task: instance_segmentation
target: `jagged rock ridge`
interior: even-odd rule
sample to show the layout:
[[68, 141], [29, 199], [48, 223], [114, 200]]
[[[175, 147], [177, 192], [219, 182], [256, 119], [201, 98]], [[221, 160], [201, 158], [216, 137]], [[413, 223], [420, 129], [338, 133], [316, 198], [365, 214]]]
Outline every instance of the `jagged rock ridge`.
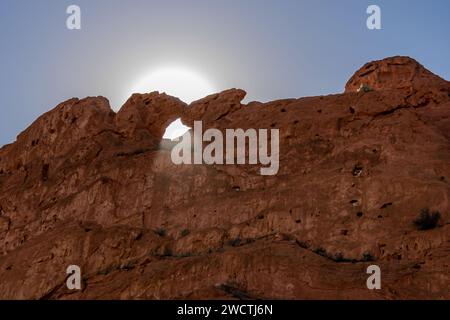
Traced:
[[[246, 92], [235, 89], [212, 95], [188, 105], [173, 97], [157, 93], [133, 95], [118, 113], [114, 113], [104, 97], [68, 100], [40, 117], [11, 144], [0, 148], [0, 299], [93, 299], [252, 298], [288, 298], [449, 299], [450, 140], [450, 84], [408, 57], [394, 57], [364, 65], [349, 81], [343, 94], [259, 103], [241, 104]], [[170, 159], [170, 147], [162, 139], [165, 127], [178, 117], [190, 127], [195, 120], [202, 120], [205, 128], [280, 128], [280, 170], [276, 176], [260, 176], [257, 166], [245, 165], [173, 165]], [[441, 212], [441, 218], [436, 228], [424, 231], [418, 229], [413, 223], [423, 208]], [[66, 267], [71, 264], [80, 265], [83, 275], [83, 291], [70, 291], [65, 287]], [[367, 290], [366, 267], [375, 263], [382, 268], [382, 290]], [[362, 83], [375, 90], [367, 93], [356, 91]]]

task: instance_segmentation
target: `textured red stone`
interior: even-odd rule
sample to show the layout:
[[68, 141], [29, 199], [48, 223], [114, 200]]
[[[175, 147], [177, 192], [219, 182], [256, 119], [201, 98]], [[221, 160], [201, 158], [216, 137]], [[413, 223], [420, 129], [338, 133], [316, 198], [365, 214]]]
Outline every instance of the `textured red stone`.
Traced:
[[[450, 299], [450, 224], [450, 83], [436, 76], [411, 58], [395, 57], [367, 64], [350, 79], [343, 94], [259, 103], [241, 104], [246, 92], [235, 89], [209, 96], [188, 106], [176, 98], [157, 93], [132, 96], [117, 114], [112, 111], [107, 100], [101, 97], [68, 100], [40, 117], [11, 144], [0, 149], [0, 299], [170, 299], [174, 298], [397, 299]], [[276, 176], [261, 176], [257, 165], [173, 165], [170, 159], [170, 143], [161, 139], [169, 122], [181, 117], [189, 127], [196, 120], [202, 120], [205, 128], [280, 128], [280, 170]], [[423, 208], [441, 212], [441, 219], [435, 229], [420, 231], [413, 223]], [[83, 290], [71, 291], [65, 287], [66, 269], [69, 264], [80, 265], [83, 276]], [[382, 272], [382, 290], [368, 290], [366, 269], [369, 264], [380, 265]], [[374, 91], [357, 92], [362, 83]]]

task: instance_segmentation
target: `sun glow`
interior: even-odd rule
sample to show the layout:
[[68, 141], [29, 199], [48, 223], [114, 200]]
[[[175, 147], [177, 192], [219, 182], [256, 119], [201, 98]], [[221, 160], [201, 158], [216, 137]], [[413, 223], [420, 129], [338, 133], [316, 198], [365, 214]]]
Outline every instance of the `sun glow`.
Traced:
[[[202, 98], [206, 96], [217, 92], [213, 85], [201, 75], [188, 69], [180, 67], [167, 67], [157, 69], [151, 72], [138, 81], [131, 91], [134, 93], [146, 93], [154, 91], [164, 92], [169, 95], [177, 97], [188, 104], [194, 101]], [[189, 128], [183, 125], [179, 119], [171, 124], [167, 129], [163, 138], [170, 139], [174, 139], [183, 135]]]
[[188, 69], [179, 67], [168, 67], [155, 70], [151, 72], [138, 81], [131, 92], [136, 93], [147, 93], [153, 91], [165, 92], [167, 94], [177, 97], [187, 103], [200, 99], [208, 95], [216, 92], [214, 86], [201, 75]]

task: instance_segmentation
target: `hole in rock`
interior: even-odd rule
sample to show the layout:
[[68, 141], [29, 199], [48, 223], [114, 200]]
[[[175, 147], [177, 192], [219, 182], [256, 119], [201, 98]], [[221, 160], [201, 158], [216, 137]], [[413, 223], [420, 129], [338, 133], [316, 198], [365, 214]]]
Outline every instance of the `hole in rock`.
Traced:
[[362, 174], [363, 168], [362, 166], [358, 165], [356, 165], [353, 170], [352, 172], [353, 176], [358, 177]]
[[358, 212], [357, 215], [357, 217], [362, 217], [363, 216], [363, 212]]
[[182, 136], [191, 129], [182, 123], [180, 118], [178, 118], [178, 119], [174, 121], [167, 127], [163, 136], [163, 139], [168, 139], [173, 140], [178, 138]]
[[49, 164], [44, 164], [42, 168], [42, 179], [43, 181], [47, 181], [48, 179], [49, 168]]
[[355, 109], [352, 107], [350, 107], [349, 110], [351, 114], [354, 114], [355, 113]]

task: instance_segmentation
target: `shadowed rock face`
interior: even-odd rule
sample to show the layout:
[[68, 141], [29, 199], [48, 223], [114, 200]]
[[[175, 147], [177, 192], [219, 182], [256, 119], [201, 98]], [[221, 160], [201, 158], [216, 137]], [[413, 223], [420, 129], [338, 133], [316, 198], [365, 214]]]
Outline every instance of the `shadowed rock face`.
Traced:
[[[116, 115], [110, 108], [108, 101], [103, 97], [68, 100], [40, 117], [11, 144], [0, 149], [0, 298], [13, 299], [161, 299], [184, 298], [391, 299], [449, 299], [450, 271], [450, 85], [410, 58], [395, 57], [367, 64], [348, 81], [344, 94], [260, 103], [241, 104], [246, 92], [234, 89], [206, 97], [188, 106], [176, 98], [157, 93], [132, 96]], [[196, 120], [202, 120], [205, 128], [280, 128], [280, 170], [276, 176], [261, 176], [257, 165], [173, 165], [170, 159], [170, 151], [160, 140], [169, 122], [181, 117], [189, 127]], [[437, 228], [421, 231], [413, 223], [423, 207], [442, 212]], [[83, 290], [70, 292], [65, 286], [66, 268], [72, 264], [80, 265], [83, 277]], [[380, 265], [382, 272], [382, 290], [366, 289], [366, 267], [372, 264]], [[372, 87], [371, 93], [356, 92], [361, 84]]]

